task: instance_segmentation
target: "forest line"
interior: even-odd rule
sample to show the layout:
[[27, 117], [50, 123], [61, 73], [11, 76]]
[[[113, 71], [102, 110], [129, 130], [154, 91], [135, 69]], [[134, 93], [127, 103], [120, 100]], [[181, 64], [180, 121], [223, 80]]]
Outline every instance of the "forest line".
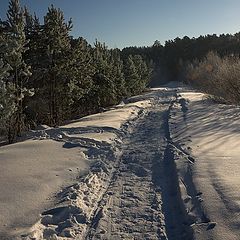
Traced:
[[73, 27], [72, 19], [65, 21], [63, 11], [51, 5], [48, 9], [42, 22], [35, 13], [31, 14], [26, 7], [21, 7], [19, 0], [10, 0], [5, 20], [0, 20], [0, 136], [7, 137], [8, 141], [12, 142], [24, 131], [35, 128], [38, 124], [45, 124], [55, 127], [61, 125], [67, 120], [75, 119], [90, 114], [99, 112], [107, 107], [121, 102], [124, 98], [139, 94], [156, 78], [157, 84], [165, 81], [174, 80], [186, 82], [203, 91], [213, 95], [215, 99], [236, 104], [240, 103], [240, 62], [239, 58], [240, 50], [240, 33], [233, 34], [209, 35], [193, 38], [185, 37], [167, 41], [163, 45], [157, 40], [150, 47], [128, 47], [121, 49], [109, 49], [105, 44], [98, 41], [91, 45], [83, 37], [75, 38], [70, 34]]
[[119, 102], [124, 98], [140, 93], [144, 90], [150, 79], [151, 67], [144, 61], [140, 55], [129, 55], [122, 58], [120, 49], [108, 49], [106, 45], [97, 41], [91, 46], [86, 40], [81, 37], [74, 39], [70, 34], [73, 24], [71, 20], [65, 21], [63, 12], [52, 5], [49, 7], [42, 24], [36, 14], [30, 14], [27, 8], [21, 8], [19, 0], [10, 0], [6, 20], [0, 22], [0, 104], [1, 108], [0, 123], [1, 135], [7, 136], [9, 142], [13, 142], [16, 137], [20, 136], [22, 132], [39, 124], [46, 124], [56, 127], [68, 120], [101, 111], [101, 109]]

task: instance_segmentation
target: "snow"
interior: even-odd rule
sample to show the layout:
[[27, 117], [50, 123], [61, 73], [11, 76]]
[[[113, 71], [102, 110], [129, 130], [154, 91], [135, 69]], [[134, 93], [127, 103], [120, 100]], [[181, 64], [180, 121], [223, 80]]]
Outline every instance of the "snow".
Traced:
[[28, 240], [33, 239], [157, 239], [195, 239], [199, 240], [212, 239], [240, 239], [240, 202], [239, 193], [240, 171], [239, 163], [240, 147], [240, 107], [214, 103], [203, 93], [197, 92], [182, 84], [172, 82], [160, 88], [150, 89], [142, 95], [132, 97], [104, 112], [78, 119], [58, 128], [51, 128], [41, 125], [38, 130], [26, 133], [25, 141], [0, 148], [1, 167], [0, 172], [0, 238]]
[[[36, 140], [30, 140], [6, 146], [0, 147], [0, 162], [1, 166], [0, 171], [0, 224], [0, 240], [6, 234], [10, 235], [22, 232], [23, 229], [31, 227], [39, 218], [39, 214], [54, 204], [53, 197], [60, 190], [62, 186], [67, 186], [73, 183], [78, 175], [89, 168], [89, 164], [86, 159], [83, 153], [76, 149], [69, 150], [63, 147], [63, 143], [54, 141], [49, 139], [44, 141]], [[70, 167], [73, 171], [68, 171]]]
[[[195, 163], [193, 169], [193, 178], [195, 186], [198, 192], [204, 193], [201, 195], [203, 210], [209, 221], [218, 223], [210, 233], [205, 231], [207, 224], [200, 226], [194, 226], [197, 228], [204, 228], [197, 234], [197, 239], [209, 239], [211, 235], [213, 239], [239, 239], [240, 233], [239, 227], [240, 219], [239, 189], [240, 177], [240, 170], [239, 159], [240, 151], [239, 147], [240, 143], [240, 108], [235, 106], [230, 106], [214, 103], [208, 100], [204, 99], [204, 95], [200, 93], [195, 93], [181, 92], [181, 98], [187, 99], [187, 109], [185, 121], [178, 121], [178, 129], [175, 134], [182, 133], [177, 139], [181, 144], [187, 144], [192, 149], [191, 152], [195, 159]], [[173, 110], [177, 114], [183, 115], [180, 108]], [[186, 142], [187, 136], [191, 136], [191, 142]]]
[[[97, 170], [101, 153], [110, 156], [110, 150], [115, 141], [118, 137], [118, 131], [124, 123], [136, 117], [141, 110], [149, 105], [149, 101], [143, 101], [131, 104], [126, 104], [113, 110], [85, 117], [55, 129], [45, 125], [39, 126], [36, 130], [26, 133], [21, 142], [6, 146], [0, 147], [0, 160], [1, 164], [0, 173], [0, 239], [12, 239], [20, 236], [24, 237], [27, 232], [32, 231], [36, 228], [35, 234], [37, 236], [42, 226], [38, 224], [41, 213], [50, 208], [56, 206], [57, 201], [56, 197], [66, 191], [66, 187], [77, 183], [77, 178], [81, 176], [85, 176], [89, 169], [94, 170], [95, 167]], [[82, 190], [89, 191], [88, 198], [91, 198], [91, 185], [93, 185], [93, 196], [96, 191], [96, 185], [101, 188], [101, 179], [98, 179], [94, 173], [90, 173], [84, 179]], [[84, 203], [80, 207], [88, 208]], [[84, 201], [88, 204], [91, 200]], [[97, 200], [93, 197], [92, 201]], [[46, 236], [51, 233], [45, 233]]]
[[105, 127], [117, 129], [120, 129], [123, 123], [124, 123], [128, 120], [134, 119], [137, 115], [139, 109], [144, 108], [151, 104], [149, 100], [144, 100], [142, 101], [138, 101], [133, 103], [129, 103], [122, 106], [123, 105], [116, 106], [116, 109], [84, 117], [79, 120], [74, 121], [65, 126], [68, 128], [83, 127]]

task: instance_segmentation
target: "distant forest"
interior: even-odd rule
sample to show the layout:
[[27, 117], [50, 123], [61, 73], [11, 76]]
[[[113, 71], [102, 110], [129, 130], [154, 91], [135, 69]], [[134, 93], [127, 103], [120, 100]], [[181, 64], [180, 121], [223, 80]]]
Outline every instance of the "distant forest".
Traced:
[[122, 49], [110, 49], [103, 43], [96, 41], [92, 47], [83, 37], [73, 38], [70, 34], [73, 24], [71, 20], [66, 21], [61, 10], [51, 5], [48, 9], [42, 23], [36, 14], [31, 14], [26, 7], [22, 8], [18, 0], [10, 0], [6, 20], [0, 20], [0, 136], [6, 137], [11, 144], [24, 131], [35, 128], [38, 124], [45, 124], [56, 127], [62, 124], [66, 121], [102, 111], [107, 107], [121, 102], [124, 98], [139, 94], [145, 90], [147, 86], [156, 85], [162, 82], [172, 80], [183, 81], [199, 88], [204, 91], [214, 95], [218, 99], [239, 104], [240, 98], [240, 63], [239, 59], [240, 45], [240, 33], [233, 35], [209, 35], [191, 39], [187, 37], [167, 41], [163, 47], [158, 40], [150, 47], [129, 47]]
[[186, 36], [182, 38], [177, 38], [173, 40], [166, 41], [164, 47], [157, 39], [151, 47], [127, 47], [122, 50], [122, 55], [126, 56], [130, 54], [134, 54], [141, 55], [144, 60], [153, 66], [153, 73], [152, 71], [150, 86], [156, 86], [167, 81], [181, 81], [186, 83], [209, 94], [212, 99], [226, 103], [240, 104], [240, 32], [233, 35], [229, 34], [222, 34], [218, 37], [216, 34], [203, 36], [196, 38], [190, 38]]

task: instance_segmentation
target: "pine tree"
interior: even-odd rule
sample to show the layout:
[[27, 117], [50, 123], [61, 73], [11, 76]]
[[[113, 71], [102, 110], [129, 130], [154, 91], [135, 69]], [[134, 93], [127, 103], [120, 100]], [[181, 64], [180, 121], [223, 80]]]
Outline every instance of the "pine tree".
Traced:
[[139, 55], [134, 55], [133, 57], [133, 61], [139, 77], [139, 80], [136, 86], [137, 90], [138, 94], [139, 93], [144, 90], [147, 85], [150, 81], [151, 70], [150, 67], [148, 67], [145, 61], [143, 61], [142, 57]]
[[14, 99], [15, 105], [15, 111], [8, 120], [8, 138], [9, 142], [13, 141], [17, 135], [20, 135], [23, 129], [24, 125], [23, 104], [23, 100], [26, 94], [32, 94], [32, 91], [27, 91], [29, 90], [25, 87], [28, 79], [31, 74], [30, 70], [30, 66], [25, 63], [23, 56], [26, 50], [26, 42], [27, 44], [25, 33], [24, 31], [25, 27], [23, 11], [20, 7], [19, 0], [11, 0], [9, 3], [9, 8], [7, 12], [7, 27], [2, 33], [4, 37], [4, 41], [3, 45], [5, 50], [4, 57], [4, 61], [12, 68], [9, 72], [9, 76], [6, 80], [6, 85], [11, 91], [11, 95]]
[[137, 70], [133, 60], [133, 56], [131, 55], [130, 54], [125, 63], [124, 68], [124, 72], [126, 84], [127, 95], [130, 96], [135, 94], [138, 93], [138, 84], [140, 77]]
[[123, 99], [123, 98], [126, 94], [126, 86], [124, 74], [123, 69], [123, 62], [121, 59], [120, 55], [120, 51], [118, 49], [114, 49], [110, 51], [111, 57], [111, 64], [112, 62], [111, 69], [111, 78], [114, 84], [115, 92], [116, 95], [115, 98], [117, 102], [114, 103], [116, 103], [121, 100]]
[[34, 21], [33, 17], [30, 13], [27, 7], [25, 6], [24, 5], [23, 15], [24, 13], [25, 26], [25, 30], [24, 28], [26, 37], [27, 39], [31, 38], [28, 36], [31, 35], [31, 34], [33, 30], [34, 25]]
[[[9, 75], [9, 70], [10, 72], [11, 68], [7, 63], [6, 65], [2, 59], [0, 59], [0, 135], [4, 135], [7, 133], [6, 130], [7, 125], [6, 124], [11, 116], [16, 111], [15, 107], [15, 103], [14, 99], [11, 94], [10, 83], [8, 86], [6, 83], [6, 79]], [[0, 37], [0, 46], [2, 42], [2, 37]]]
[[95, 70], [92, 57], [92, 49], [85, 39], [81, 38], [76, 39], [71, 39], [71, 52], [69, 58], [71, 60], [68, 65], [66, 74], [69, 78], [68, 87], [68, 96], [67, 101], [68, 99], [66, 110], [71, 114], [67, 117], [79, 117], [87, 111], [88, 104], [86, 104], [86, 100], [88, 97], [88, 95], [91, 90], [93, 86], [93, 82], [92, 80]]
[[94, 87], [93, 93], [94, 102], [97, 103], [97, 108], [105, 107], [114, 104], [116, 96], [115, 88], [113, 80], [111, 75], [111, 71], [113, 62], [111, 61], [111, 57], [110, 53], [105, 44], [102, 44], [96, 40], [95, 45], [93, 58], [95, 67], [95, 73], [93, 77]]
[[42, 74], [43, 82], [44, 86], [48, 93], [49, 119], [48, 121], [50, 125], [55, 126], [59, 125], [63, 117], [63, 104], [62, 104], [66, 94], [65, 87], [68, 83], [68, 79], [64, 77], [65, 70], [69, 64], [68, 62], [69, 52], [71, 48], [70, 41], [69, 33], [72, 27], [71, 19], [68, 23], [65, 23], [63, 13], [60, 9], [56, 9], [53, 5], [48, 9], [48, 12], [44, 18], [44, 24], [41, 37], [43, 58], [42, 61]]

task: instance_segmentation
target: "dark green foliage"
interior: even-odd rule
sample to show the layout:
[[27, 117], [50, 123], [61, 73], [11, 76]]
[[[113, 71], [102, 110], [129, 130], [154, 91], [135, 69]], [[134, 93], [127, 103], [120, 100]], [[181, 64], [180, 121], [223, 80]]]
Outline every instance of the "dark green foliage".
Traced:
[[[24, 106], [24, 99], [26, 95], [32, 95], [32, 91], [31, 91], [26, 88], [28, 79], [31, 75], [30, 68], [26, 63], [23, 58], [24, 54], [27, 50], [26, 46], [27, 42], [25, 34], [25, 26], [23, 10], [20, 7], [18, 0], [11, 0], [9, 4], [9, 8], [7, 14], [7, 21], [1, 26], [5, 25], [6, 27], [1, 29], [1, 36], [2, 40], [1, 51], [1, 57], [4, 63], [9, 66], [8, 76], [4, 77], [3, 80], [8, 93], [7, 95], [10, 100], [12, 107], [11, 115], [5, 118], [5, 126], [8, 132], [8, 138], [9, 142], [12, 142], [16, 136], [19, 136], [24, 128], [24, 116], [23, 112]], [[6, 108], [10, 108], [7, 105]]]
[[115, 100], [116, 93], [115, 92], [114, 80], [111, 75], [113, 62], [111, 60], [111, 53], [104, 44], [100, 44], [102, 43], [96, 41], [94, 50], [93, 55], [94, 64], [95, 68], [95, 72], [93, 77], [94, 89], [93, 88], [94, 94], [91, 96], [93, 96], [97, 105], [97, 108], [102, 107], [108, 106], [109, 105], [114, 104]]
[[65, 77], [69, 79], [67, 86], [67, 103], [65, 107], [65, 119], [69, 119], [73, 117], [78, 117], [82, 115], [82, 113], [86, 112], [86, 104], [83, 104], [84, 100], [89, 94], [93, 86], [93, 81], [92, 79], [94, 74], [95, 68], [93, 64], [92, 49], [85, 39], [81, 38], [76, 39], [71, 39], [71, 49], [69, 53], [69, 59], [71, 59], [66, 70]]
[[126, 61], [124, 71], [128, 93], [129, 96], [141, 93], [145, 88], [145, 86], [149, 84], [150, 78], [151, 70], [143, 60], [141, 56], [139, 55], [129, 55]]
[[42, 32], [41, 37], [41, 49], [43, 53], [42, 64], [42, 71], [43, 81], [42, 83], [48, 95], [47, 101], [48, 109], [49, 116], [48, 121], [50, 125], [55, 126], [59, 124], [63, 118], [64, 107], [64, 102], [66, 99], [66, 92], [65, 88], [69, 80], [66, 76], [68, 72], [67, 69], [70, 63], [71, 59], [69, 58], [70, 54], [71, 47], [69, 33], [72, 27], [71, 21], [65, 23], [63, 12], [59, 9], [54, 8], [53, 5], [48, 9], [48, 11], [44, 19], [44, 23]]
[[[71, 20], [66, 23], [63, 12], [53, 6], [49, 7], [42, 25], [35, 14], [31, 15], [26, 7], [22, 10], [18, 0], [11, 0], [9, 6], [6, 22], [0, 21], [0, 107], [2, 111], [0, 117], [0, 128], [4, 128], [4, 122], [8, 122], [8, 136], [10, 142], [27, 127], [34, 127], [38, 124], [48, 124], [52, 126], [57, 126], [68, 120], [100, 111], [104, 108], [118, 103], [127, 96], [139, 93], [144, 90], [150, 79], [150, 65], [145, 62], [141, 56], [134, 54], [130, 57], [127, 53], [123, 53], [118, 49], [108, 49], [105, 44], [96, 41], [92, 47], [84, 38], [73, 39], [70, 35], [72, 24]], [[162, 47], [156, 44], [157, 49]]]
[[140, 77], [138, 73], [138, 71], [134, 63], [132, 55], [129, 55], [129, 56], [126, 61], [124, 71], [126, 84], [128, 92], [128, 96], [135, 95], [133, 94], [138, 93], [138, 88], [137, 83], [139, 78], [140, 80]]
[[120, 50], [116, 49], [114, 49], [110, 51], [111, 57], [111, 64], [112, 62], [111, 71], [111, 77], [114, 83], [115, 91], [115, 99], [117, 102], [121, 100], [125, 97], [127, 93], [127, 89], [126, 82], [124, 75], [124, 65], [120, 55]]
[[239, 56], [240, 54], [240, 47], [239, 43], [240, 39], [240, 33], [237, 33], [233, 35], [227, 34], [223, 34], [219, 36], [215, 34], [211, 35], [201, 36], [197, 38], [190, 38], [186, 36], [182, 38], [177, 38], [173, 40], [166, 41], [163, 47], [158, 40], [154, 42], [153, 46], [149, 47], [130, 47], [122, 49], [122, 55], [125, 60], [129, 55], [141, 55], [147, 63], [152, 63], [154, 70], [160, 68], [162, 73], [159, 77], [159, 83], [166, 78], [169, 80], [182, 81], [183, 77], [182, 72], [186, 63], [192, 62], [196, 59], [201, 60], [211, 51], [217, 52], [221, 57], [232, 55]]

